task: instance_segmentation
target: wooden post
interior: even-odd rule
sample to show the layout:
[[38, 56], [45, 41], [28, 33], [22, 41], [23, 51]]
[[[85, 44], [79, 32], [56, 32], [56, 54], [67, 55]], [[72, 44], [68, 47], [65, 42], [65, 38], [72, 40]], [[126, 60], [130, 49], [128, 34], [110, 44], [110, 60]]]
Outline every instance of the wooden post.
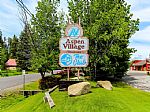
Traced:
[[80, 73], [80, 69], [78, 67], [78, 79], [79, 81]]
[[81, 25], [80, 23], [81, 21], [79, 16], [79, 20], [78, 24]]
[[69, 66], [67, 69], [68, 78], [68, 82], [70, 80], [69, 77]]
[[[48, 101], [50, 107], [51, 109], [54, 105], [55, 107], [55, 104], [49, 93], [50, 92], [46, 92], [45, 94], [45, 98], [44, 99]], [[45, 102], [46, 102], [46, 101], [45, 100]]]
[[[25, 90], [25, 70], [22, 70], [23, 80], [23, 90]], [[24, 97], [25, 95], [25, 93], [23, 92]]]

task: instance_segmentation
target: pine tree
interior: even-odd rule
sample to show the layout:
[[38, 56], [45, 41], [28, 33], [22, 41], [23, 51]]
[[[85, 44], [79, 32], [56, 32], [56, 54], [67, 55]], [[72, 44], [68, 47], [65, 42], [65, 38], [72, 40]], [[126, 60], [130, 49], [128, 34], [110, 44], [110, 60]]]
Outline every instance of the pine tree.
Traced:
[[29, 69], [31, 66], [30, 60], [31, 58], [31, 53], [30, 55], [31, 51], [31, 45], [30, 40], [27, 34], [27, 28], [26, 25], [23, 31], [22, 31], [19, 37], [19, 40], [17, 52], [17, 62], [19, 67], [23, 70], [29, 70]]
[[5, 68], [5, 64], [8, 58], [8, 54], [7, 49], [5, 38], [4, 37], [4, 41], [2, 37], [2, 33], [0, 30], [0, 70]]
[[16, 59], [17, 59], [18, 45], [19, 41], [18, 43], [18, 39], [16, 35], [14, 35], [13, 38], [9, 38], [8, 40], [9, 44], [9, 58]]

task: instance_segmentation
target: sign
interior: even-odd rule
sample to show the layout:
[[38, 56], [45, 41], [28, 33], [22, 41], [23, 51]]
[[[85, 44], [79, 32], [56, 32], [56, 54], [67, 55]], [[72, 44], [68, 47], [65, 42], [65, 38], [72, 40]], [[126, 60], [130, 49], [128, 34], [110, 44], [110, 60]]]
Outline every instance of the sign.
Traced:
[[66, 36], [71, 37], [69, 38], [75, 39], [80, 37], [83, 36], [83, 31], [82, 27], [77, 24], [72, 24], [68, 25], [65, 31]]
[[67, 25], [67, 27], [65, 31], [65, 37], [61, 38], [59, 42], [59, 48], [61, 53], [60, 54], [59, 59], [59, 63], [61, 67], [87, 67], [88, 63], [89, 56], [87, 55], [89, 54], [86, 54], [89, 49], [89, 39], [85, 37], [83, 37], [83, 30], [81, 26], [77, 24], [71, 24]]
[[61, 38], [59, 44], [59, 49], [65, 51], [69, 51], [67, 50], [74, 51], [87, 51], [89, 48], [89, 41], [86, 37], [74, 39], [72, 39], [68, 37], [64, 38]]
[[50, 92], [46, 92], [45, 94], [45, 98], [46, 97], [50, 107], [51, 108], [56, 105], [54, 103], [54, 102], [49, 93]]
[[22, 70], [22, 75], [25, 75], [25, 70]]
[[87, 67], [88, 63], [88, 58], [89, 58], [88, 54], [84, 54], [74, 53], [62, 53], [64, 54], [60, 54], [59, 59], [59, 63], [61, 67]]

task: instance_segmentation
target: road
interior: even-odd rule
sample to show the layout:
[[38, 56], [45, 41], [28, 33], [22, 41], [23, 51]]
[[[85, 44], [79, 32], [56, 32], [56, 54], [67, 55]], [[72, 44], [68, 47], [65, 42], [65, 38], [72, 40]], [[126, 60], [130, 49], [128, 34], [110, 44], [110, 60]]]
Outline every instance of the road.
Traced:
[[[2, 91], [8, 88], [14, 87], [17, 86], [22, 85], [24, 81], [23, 78], [24, 78], [23, 75], [18, 75], [20, 76], [16, 76], [4, 77], [0, 78], [0, 91]], [[25, 83], [26, 83], [30, 82], [35, 81], [41, 78], [41, 75], [39, 74], [26, 74], [25, 77]]]
[[128, 73], [127, 71], [127, 76], [124, 77], [123, 80], [130, 85], [136, 88], [138, 88], [142, 90], [150, 92], [150, 76], [146, 74], [148, 73], [144, 71], [129, 71]]

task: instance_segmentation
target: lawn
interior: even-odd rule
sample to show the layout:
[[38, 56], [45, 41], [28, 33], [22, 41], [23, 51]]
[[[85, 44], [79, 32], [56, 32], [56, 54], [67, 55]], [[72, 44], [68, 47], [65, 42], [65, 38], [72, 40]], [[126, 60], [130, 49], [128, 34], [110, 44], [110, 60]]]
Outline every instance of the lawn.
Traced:
[[[60, 92], [57, 90], [54, 91], [51, 95], [56, 105], [54, 108], [50, 109], [48, 105], [48, 103], [44, 104], [43, 99], [44, 93], [37, 94], [19, 102], [12, 106], [10, 106], [4, 110], [0, 111], [1, 112], [149, 112], [150, 110], [150, 93], [139, 90], [126, 85], [127, 84], [120, 83], [118, 83], [113, 85], [114, 87], [113, 91], [109, 91], [101, 88], [94, 88], [94, 86], [91, 90], [91, 93], [84, 95], [76, 97], [69, 97], [67, 94], [67, 92]], [[91, 84], [95, 86], [95, 83], [93, 83]]]
[[[0, 73], [0, 77], [5, 77], [12, 76], [21, 75], [23, 73], [21, 71], [13, 70], [2, 70]], [[26, 71], [26, 74], [34, 74], [39, 72], [35, 70], [36, 71]]]
[[[24, 96], [20, 94], [18, 90], [20, 89], [16, 89], [17, 91], [16, 92], [12, 91], [9, 91], [4, 94], [3, 93], [4, 97], [0, 98], [0, 111], [4, 111], [6, 108], [11, 107], [20, 102], [26, 99], [23, 97]], [[38, 86], [38, 81], [30, 83], [29, 83], [25, 85], [25, 89], [30, 90], [38, 90], [39, 89]]]
[[16, 71], [18, 70], [2, 70], [0, 73], [0, 77], [5, 77], [10, 76], [21, 75], [23, 73]]

